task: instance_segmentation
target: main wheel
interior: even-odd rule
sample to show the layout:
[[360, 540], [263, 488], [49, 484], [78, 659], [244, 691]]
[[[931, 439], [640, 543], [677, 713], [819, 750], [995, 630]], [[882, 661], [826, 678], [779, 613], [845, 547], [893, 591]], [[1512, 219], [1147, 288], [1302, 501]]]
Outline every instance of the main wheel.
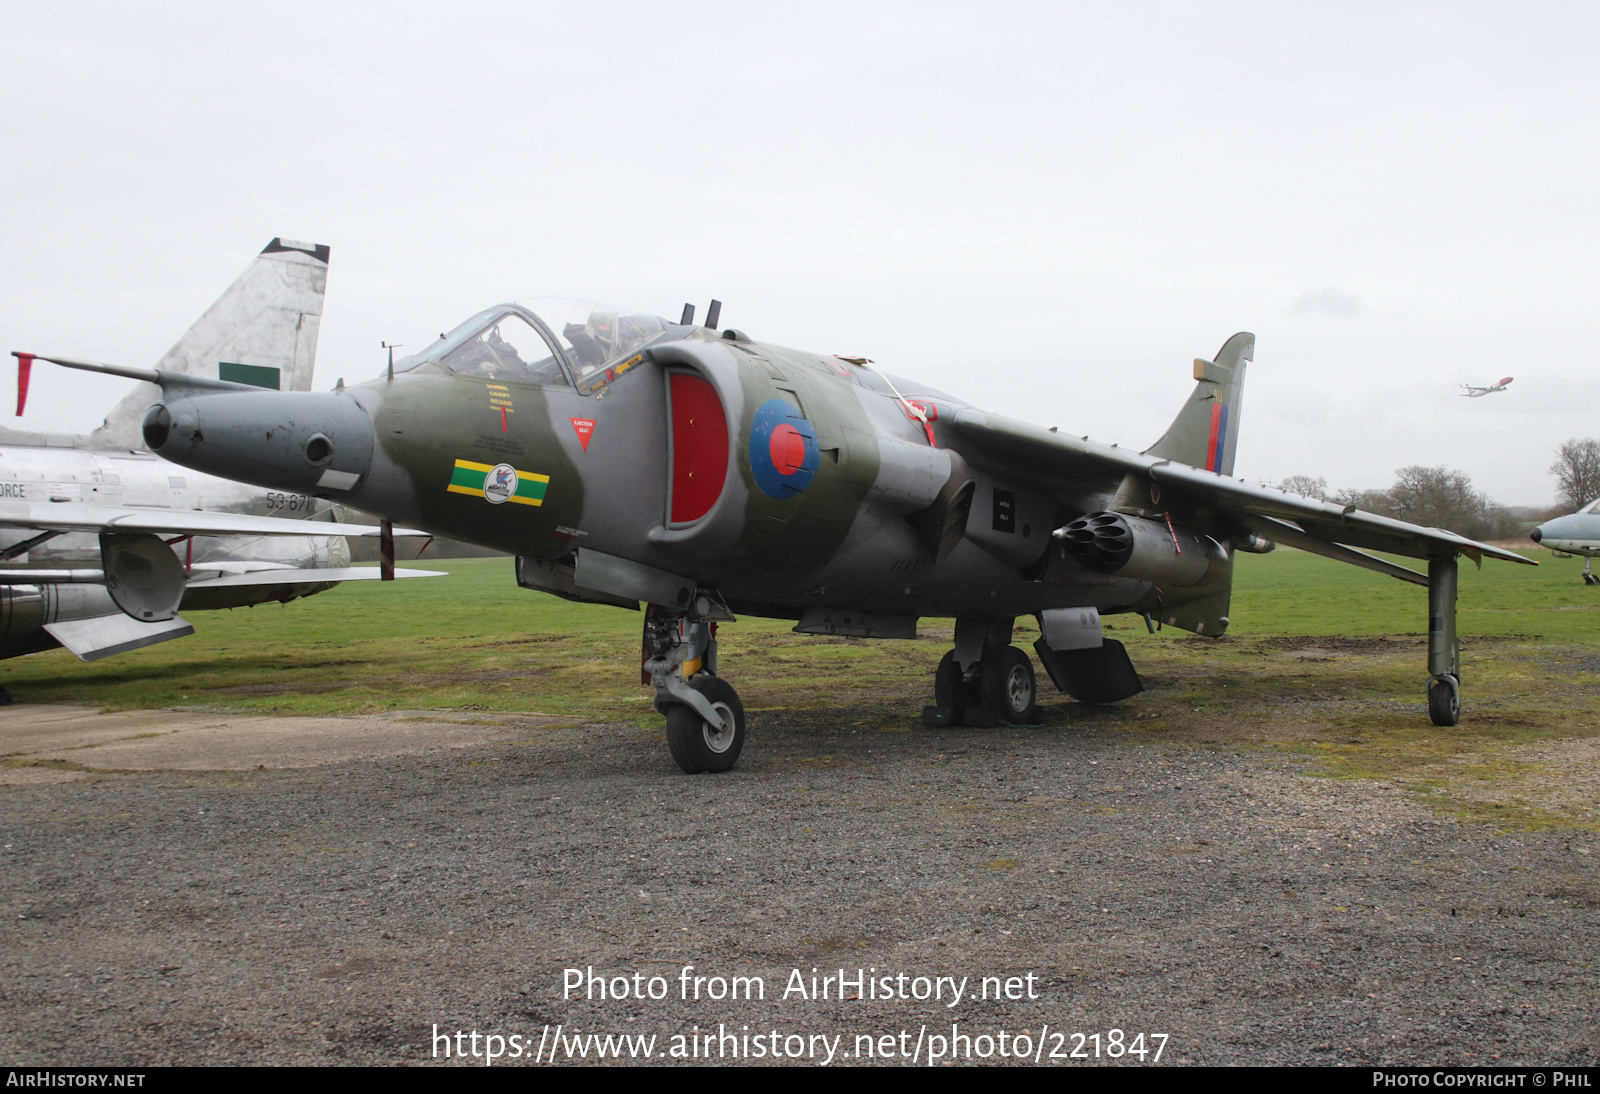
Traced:
[[691, 679], [690, 686], [707, 698], [713, 707], [731, 724], [731, 729], [714, 726], [687, 704], [674, 703], [667, 713], [667, 741], [672, 757], [686, 773], [721, 772], [734, 768], [740, 754], [745, 734], [745, 718], [742, 705], [733, 687], [718, 677], [702, 674]]
[[961, 725], [969, 704], [968, 687], [964, 680], [960, 664], [956, 661], [954, 649], [946, 653], [939, 664], [935, 676], [935, 705], [948, 710], [951, 725]]
[[1428, 703], [1431, 722], [1438, 726], [1456, 726], [1460, 719], [1460, 708], [1459, 687], [1450, 680], [1436, 678], [1430, 681], [1428, 688]]
[[1014, 724], [1030, 724], [1036, 715], [1036, 681], [1031, 659], [1017, 647], [1009, 646], [994, 655], [982, 667], [983, 706], [996, 710], [1002, 721]]

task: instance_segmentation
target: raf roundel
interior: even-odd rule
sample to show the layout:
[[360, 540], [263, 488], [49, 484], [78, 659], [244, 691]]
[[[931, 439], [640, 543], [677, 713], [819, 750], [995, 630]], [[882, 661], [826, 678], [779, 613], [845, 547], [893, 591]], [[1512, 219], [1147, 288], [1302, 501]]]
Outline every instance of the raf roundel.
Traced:
[[804, 491], [815, 476], [820, 456], [815, 430], [798, 409], [782, 399], [772, 399], [762, 404], [755, 413], [749, 438], [749, 460], [756, 483], [766, 496], [781, 500], [792, 498]]

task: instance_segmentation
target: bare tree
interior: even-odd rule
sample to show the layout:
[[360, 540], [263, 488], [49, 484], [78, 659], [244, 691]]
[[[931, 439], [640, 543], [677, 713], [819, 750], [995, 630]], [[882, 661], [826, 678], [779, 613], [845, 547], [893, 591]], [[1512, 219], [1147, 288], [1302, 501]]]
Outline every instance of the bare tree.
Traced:
[[1330, 500], [1342, 506], [1353, 506], [1359, 509], [1386, 516], [1395, 514], [1392, 500], [1386, 492], [1374, 490], [1360, 490], [1349, 488], [1341, 488]]
[[1566, 512], [1573, 511], [1600, 497], [1600, 440], [1573, 438], [1562, 444], [1557, 450], [1557, 458], [1548, 471], [1558, 478], [1558, 494]]
[[1341, 489], [1329, 501], [1428, 527], [1439, 527], [1476, 539], [1508, 538], [1517, 535], [1518, 527], [1507, 510], [1492, 501], [1482, 492], [1474, 489], [1470, 477], [1464, 472], [1443, 467], [1410, 466], [1396, 470], [1397, 480], [1388, 491]]
[[1443, 528], [1474, 538], [1496, 537], [1508, 534], [1509, 519], [1503, 508], [1495, 504], [1482, 492], [1474, 489], [1470, 477], [1464, 472], [1443, 467], [1410, 466], [1397, 470], [1397, 482], [1389, 490], [1393, 515], [1418, 525]]
[[1318, 500], [1328, 500], [1328, 489], [1326, 479], [1321, 477], [1313, 478], [1309, 476], [1296, 474], [1286, 477], [1278, 486], [1284, 492]]

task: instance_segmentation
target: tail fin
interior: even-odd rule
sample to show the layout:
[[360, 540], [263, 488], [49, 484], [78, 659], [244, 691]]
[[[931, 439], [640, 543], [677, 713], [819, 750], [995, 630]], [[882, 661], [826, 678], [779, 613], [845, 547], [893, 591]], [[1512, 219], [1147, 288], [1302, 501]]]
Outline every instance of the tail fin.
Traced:
[[1164, 435], [1147, 450], [1147, 454], [1228, 475], [1233, 472], [1242, 406], [1242, 395], [1247, 364], [1253, 359], [1254, 334], [1241, 332], [1228, 339], [1212, 361], [1197, 359], [1194, 363], [1195, 389]]
[[[298, 391], [310, 390], [323, 303], [330, 248], [275, 237], [231, 286], [160, 360], [158, 369]], [[142, 383], [115, 406], [89, 440], [95, 447], [142, 448], [139, 426], [145, 413], [161, 394], [154, 384]]]

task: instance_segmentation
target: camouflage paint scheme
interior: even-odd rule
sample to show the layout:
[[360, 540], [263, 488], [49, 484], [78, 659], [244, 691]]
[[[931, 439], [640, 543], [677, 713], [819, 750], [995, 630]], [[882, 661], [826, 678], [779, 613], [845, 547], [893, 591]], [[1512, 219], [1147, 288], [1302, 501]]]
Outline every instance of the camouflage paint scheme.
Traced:
[[[521, 555], [554, 559], [582, 546], [676, 573], [718, 590], [735, 612], [795, 618], [808, 606], [899, 616], [1020, 615], [1058, 607], [1093, 605], [1104, 612], [1155, 610], [1152, 581], [1102, 579], [1061, 558], [1049, 580], [1030, 580], [1018, 572], [1047, 555], [1050, 533], [1065, 517], [1106, 507], [1124, 476], [1115, 467], [1088, 481], [1017, 475], [946, 424], [969, 403], [905, 380], [892, 381], [905, 396], [937, 407], [934, 448], [878, 375], [862, 365], [719, 335], [701, 328], [655, 345], [652, 364], [616, 379], [599, 399], [564, 388], [494, 381], [511, 389], [514, 408], [503, 433], [485, 380], [455, 375], [427, 360], [385, 379], [345, 389], [371, 417], [379, 451], [350, 504], [400, 522]], [[690, 367], [709, 379], [733, 414], [730, 476], [714, 509], [690, 529], [664, 528], [668, 491], [664, 367]], [[816, 430], [823, 457], [814, 481], [794, 499], [773, 499], [757, 488], [748, 455], [749, 424], [761, 403], [781, 397], [801, 408]], [[951, 475], [947, 451], [963, 455], [975, 482], [972, 526], [986, 524], [994, 488], [1020, 493], [1018, 530], [1003, 535], [978, 527], [936, 562], [904, 516], [928, 507]], [[549, 490], [538, 508], [499, 506], [446, 489], [459, 458], [549, 475]], [[1165, 596], [1177, 625], [1221, 634], [1231, 567], [1221, 559], [1210, 582]], [[931, 472], [908, 484], [904, 459], [886, 476], [880, 455], [887, 446], [934, 454]], [[596, 422], [586, 452], [572, 423], [574, 416]], [[1204, 598], [1216, 601], [1205, 618], [1175, 610]]]
[[[1138, 612], [1149, 622], [1216, 636], [1227, 630], [1234, 551], [1267, 551], [1280, 541], [1429, 587], [1431, 715], [1441, 725], [1459, 718], [1459, 661], [1454, 633], [1456, 556], [1527, 559], [1450, 533], [1253, 486], [1232, 477], [1252, 335], [1233, 335], [1212, 360], [1194, 361], [1194, 388], [1164, 437], [1141, 453], [990, 415], [951, 395], [880, 372], [870, 361], [797, 351], [693, 323], [595, 310], [559, 329], [531, 309], [508, 303], [483, 312], [374, 380], [328, 393], [276, 393], [172, 380], [145, 420], [145, 442], [168, 460], [268, 487], [330, 498], [405, 524], [519, 554], [519, 582], [571, 598], [632, 607], [648, 601], [644, 648], [675, 756], [687, 770], [725, 770], [742, 741], [742, 714], [732, 689], [715, 676], [714, 622], [732, 612], [798, 619], [797, 631], [910, 638], [918, 616], [956, 616], [956, 647], [941, 665], [928, 720], [1032, 717], [1034, 678], [1028, 656], [1009, 644], [1014, 617], [1037, 613], [1045, 636], [1034, 648], [1059, 687], [1088, 702], [1126, 698], [1141, 688], [1120, 644], [1102, 637], [1099, 614]], [[709, 753], [674, 726], [675, 709], [696, 712]], [[1428, 560], [1426, 575], [1370, 555], [1371, 549]]]

